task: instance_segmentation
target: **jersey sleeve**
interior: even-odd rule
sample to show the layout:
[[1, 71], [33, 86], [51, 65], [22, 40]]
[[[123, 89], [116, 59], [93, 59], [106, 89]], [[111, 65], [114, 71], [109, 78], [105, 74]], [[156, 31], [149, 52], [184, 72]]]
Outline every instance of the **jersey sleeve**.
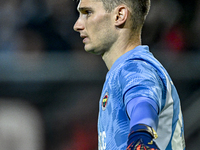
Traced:
[[162, 81], [159, 76], [155, 68], [148, 63], [142, 60], [128, 60], [132, 62], [130, 62], [125, 65], [121, 72], [120, 78], [121, 82], [123, 97], [123, 98], [125, 105], [126, 106], [129, 101], [137, 97], [145, 97], [149, 98], [155, 102], [158, 106], [159, 110], [160, 113], [162, 104], [163, 90], [164, 90]]

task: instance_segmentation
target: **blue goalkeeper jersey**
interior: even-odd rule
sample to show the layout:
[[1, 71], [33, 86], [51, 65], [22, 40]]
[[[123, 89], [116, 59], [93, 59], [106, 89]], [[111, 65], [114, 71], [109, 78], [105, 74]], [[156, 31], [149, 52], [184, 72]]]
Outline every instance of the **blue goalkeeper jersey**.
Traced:
[[155, 102], [158, 106], [159, 120], [157, 131], [158, 137], [155, 141], [161, 150], [183, 150], [185, 147], [184, 134], [183, 119], [181, 110], [179, 97], [172, 81], [167, 72], [161, 64], [149, 51], [148, 46], [137, 46], [136, 48], [126, 53], [117, 59], [106, 76], [106, 78], [99, 103], [98, 131], [99, 150], [126, 150], [127, 144], [128, 135], [130, 131], [130, 120], [127, 114], [126, 110], [126, 106], [129, 101], [137, 97], [145, 97], [149, 98]]

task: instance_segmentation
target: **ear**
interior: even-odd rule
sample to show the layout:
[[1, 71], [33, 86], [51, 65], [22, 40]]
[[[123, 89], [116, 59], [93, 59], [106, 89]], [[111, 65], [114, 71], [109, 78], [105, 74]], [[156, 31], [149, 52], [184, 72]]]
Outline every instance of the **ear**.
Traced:
[[117, 27], [121, 26], [125, 26], [124, 25], [128, 17], [129, 11], [127, 6], [123, 5], [119, 5], [119, 6], [115, 8], [115, 13], [114, 11], [115, 15], [115, 26], [119, 26]]

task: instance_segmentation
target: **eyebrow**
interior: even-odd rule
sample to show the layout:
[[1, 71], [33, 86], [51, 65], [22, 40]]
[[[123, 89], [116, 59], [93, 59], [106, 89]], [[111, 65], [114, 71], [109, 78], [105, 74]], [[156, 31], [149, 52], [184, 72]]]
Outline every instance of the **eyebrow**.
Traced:
[[80, 12], [81, 12], [85, 10], [92, 10], [92, 7], [80, 7], [76, 9]]

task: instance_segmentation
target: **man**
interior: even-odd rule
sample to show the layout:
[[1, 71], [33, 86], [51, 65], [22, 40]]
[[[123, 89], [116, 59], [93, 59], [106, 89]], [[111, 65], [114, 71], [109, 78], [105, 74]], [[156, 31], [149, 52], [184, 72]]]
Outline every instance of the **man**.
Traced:
[[150, 0], [80, 0], [77, 8], [80, 14], [78, 19], [74, 26], [74, 30], [80, 33], [81, 38], [83, 38], [84, 47], [86, 51], [94, 54], [101, 55], [109, 71], [107, 74], [99, 104], [98, 134], [99, 142], [99, 150], [141, 150], [145, 149], [158, 150], [181, 150], [185, 149], [184, 139], [183, 122], [179, 97], [171, 79], [166, 71], [163, 67], [153, 56], [149, 51], [148, 46], [141, 46], [141, 32], [144, 21], [148, 13], [150, 5]]

